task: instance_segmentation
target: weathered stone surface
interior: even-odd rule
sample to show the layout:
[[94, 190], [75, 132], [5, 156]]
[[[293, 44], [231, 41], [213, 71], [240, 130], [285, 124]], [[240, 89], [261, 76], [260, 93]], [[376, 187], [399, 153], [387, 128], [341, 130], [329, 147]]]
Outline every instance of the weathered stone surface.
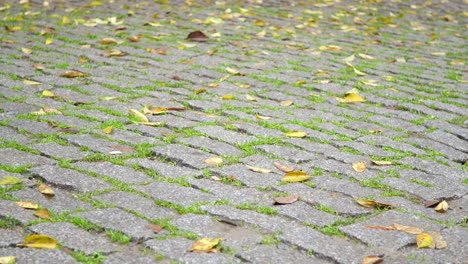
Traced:
[[259, 245], [251, 249], [246, 250], [238, 253], [236, 256], [243, 260], [253, 263], [269, 263], [273, 264], [290, 263], [316, 263], [321, 264], [332, 263], [332, 262], [312, 256], [308, 255], [304, 252], [298, 251], [287, 246], [283, 244], [278, 245]]
[[301, 201], [299, 201], [292, 204], [282, 205], [278, 205], [274, 207], [280, 214], [286, 216], [304, 223], [311, 224], [322, 227], [326, 226], [331, 224], [339, 219], [339, 217], [316, 209], [309, 205]]
[[195, 130], [196, 130], [203, 133], [207, 135], [211, 138], [218, 139], [225, 142], [232, 144], [244, 144], [255, 140], [255, 137], [241, 133], [229, 130], [227, 130], [221, 127], [217, 126], [205, 126], [201, 127], [196, 127]]
[[0, 248], [0, 256], [16, 256], [16, 264], [42, 264], [46, 260], [52, 263], [74, 264], [81, 263], [77, 261], [72, 257], [68, 255], [64, 252], [57, 249], [43, 249], [41, 250], [29, 248]]
[[157, 156], [165, 157], [171, 161], [183, 165], [187, 165], [193, 168], [200, 169], [210, 166], [204, 162], [207, 159], [217, 155], [210, 154], [197, 149], [192, 148], [177, 144], [171, 144], [165, 146], [155, 147], [152, 149]]
[[11, 148], [6, 148], [4, 149], [0, 149], [0, 164], [16, 167], [21, 166], [30, 166], [28, 165], [37, 166], [43, 164], [55, 164], [56, 162], [55, 160], [49, 159], [41, 156]]
[[15, 247], [17, 243], [22, 243], [25, 236], [25, 232], [21, 229], [20, 228], [10, 229], [2, 229], [4, 228], [0, 229], [0, 237], [2, 237], [2, 240], [0, 240], [0, 248], [13, 247]]
[[242, 151], [235, 147], [226, 143], [214, 140], [204, 137], [192, 137], [188, 138], [184, 138], [179, 140], [179, 142], [187, 144], [191, 147], [198, 149], [205, 149], [209, 150], [212, 154], [231, 156], [237, 156], [242, 154]]
[[77, 162], [72, 165], [82, 169], [106, 176], [113, 179], [121, 181], [127, 183], [135, 184], [149, 182], [153, 180], [153, 179], [144, 173], [134, 170], [130, 168], [114, 164], [110, 162]]
[[54, 142], [49, 143], [37, 144], [33, 146], [33, 147], [45, 155], [49, 157], [53, 157], [58, 158], [72, 160], [77, 160], [85, 158], [86, 156], [91, 154], [88, 152], [80, 151], [77, 147], [73, 146], [66, 146], [60, 145]]
[[249, 169], [245, 166], [240, 164], [235, 164], [237, 165], [233, 165], [220, 168], [211, 169], [214, 175], [219, 175], [227, 177], [230, 176], [234, 176], [236, 180], [238, 180], [244, 184], [249, 187], [264, 187], [271, 186], [275, 185], [280, 182], [282, 176], [277, 174], [271, 173], [265, 174], [253, 171]]
[[307, 162], [315, 158], [315, 156], [311, 153], [298, 149], [287, 147], [271, 145], [262, 145], [255, 147], [255, 148], [270, 154], [272, 154], [280, 157], [294, 163], [300, 163]]
[[202, 176], [202, 172], [184, 166], [174, 165], [162, 162], [152, 159], [132, 159], [127, 161], [128, 164], [136, 164], [144, 168], [152, 170], [156, 172], [163, 177], [170, 178], [188, 177], [191, 176], [199, 177]]
[[70, 212], [79, 209], [86, 209], [90, 208], [90, 205], [77, 199], [76, 195], [63, 189], [52, 187], [54, 191], [54, 196], [50, 197], [44, 195], [40, 193], [37, 189], [36, 185], [29, 187], [12, 193], [12, 194], [22, 200], [27, 201], [33, 201], [50, 210], [52, 210], [57, 213]]
[[93, 151], [98, 152], [105, 154], [114, 153], [112, 152], [118, 151], [121, 153], [130, 153], [134, 152], [133, 148], [113, 142], [109, 141], [86, 134], [79, 134], [75, 135], [68, 135], [63, 137], [72, 144], [82, 147], [81, 146], [87, 147]]

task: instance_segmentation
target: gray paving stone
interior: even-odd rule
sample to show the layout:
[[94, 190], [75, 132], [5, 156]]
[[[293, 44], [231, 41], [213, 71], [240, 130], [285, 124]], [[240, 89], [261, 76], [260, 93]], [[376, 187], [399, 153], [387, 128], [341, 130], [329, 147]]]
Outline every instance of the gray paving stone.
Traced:
[[307, 138], [310, 138], [314, 140], [325, 141], [332, 141], [337, 140], [337, 136], [333, 135], [330, 135], [320, 131], [307, 128], [298, 125], [292, 124], [285, 124], [283, 126], [291, 131], [302, 131], [307, 133]]
[[437, 130], [430, 133], [427, 133], [426, 136], [434, 140], [450, 146], [454, 148], [464, 152], [468, 152], [468, 145], [466, 140], [461, 139], [456, 136], [449, 133], [444, 132], [440, 130]]
[[16, 264], [43, 264], [45, 259], [50, 263], [56, 263], [71, 264], [80, 263], [72, 257], [68, 255], [64, 252], [57, 249], [45, 249], [37, 250], [39, 249], [21, 248], [0, 248], [0, 256], [16, 256]]
[[468, 130], [467, 128], [452, 124], [442, 120], [431, 120], [425, 123], [426, 126], [435, 127], [453, 134], [459, 136], [467, 141], [468, 137]]
[[373, 144], [380, 147], [385, 146], [389, 147], [403, 151], [411, 152], [417, 155], [424, 155], [425, 151], [422, 150], [408, 144], [400, 142], [395, 141], [389, 138], [382, 136], [377, 136], [371, 135], [373, 136], [366, 136], [358, 138], [359, 141], [364, 142], [369, 144]]
[[44, 165], [37, 167], [32, 168], [29, 170], [34, 176], [42, 178], [45, 182], [54, 186], [68, 190], [83, 192], [88, 192], [105, 189], [111, 187], [111, 185], [99, 179], [79, 172], [74, 170], [66, 169], [54, 166], [48, 165]]
[[48, 143], [34, 144], [33, 148], [39, 151], [43, 154], [49, 157], [53, 157], [58, 158], [70, 160], [78, 160], [82, 159], [91, 154], [92, 153], [81, 151], [76, 147], [74, 146], [68, 146], [60, 145], [54, 142], [50, 142]]
[[127, 183], [134, 184], [138, 184], [147, 183], [155, 180], [144, 173], [143, 173], [130, 168], [114, 164], [110, 162], [77, 162], [72, 165], [82, 169], [106, 176], [110, 178], [118, 180]]
[[192, 176], [196, 177], [200, 177], [204, 174], [201, 171], [195, 170], [184, 166], [174, 165], [166, 163], [151, 159], [131, 159], [126, 161], [129, 164], [136, 164], [144, 168], [152, 170], [156, 172], [163, 177], [168, 178], [190, 177]]
[[100, 123], [94, 121], [90, 121], [86, 120], [73, 116], [55, 115], [51, 115], [53, 116], [47, 116], [46, 120], [51, 120], [68, 126], [77, 128], [82, 129], [89, 129], [98, 126]]
[[163, 207], [156, 205], [153, 201], [135, 194], [117, 191], [111, 192], [95, 196], [93, 198], [106, 203], [112, 204], [124, 210], [130, 210], [134, 211], [151, 219], [155, 219], [170, 218], [175, 216], [176, 214], [173, 210]]
[[172, 115], [166, 115], [156, 118], [154, 118], [154, 121], [163, 123], [169, 128], [178, 128], [178, 129], [194, 127], [198, 123], [191, 120], [176, 116]]
[[243, 152], [237, 148], [233, 146], [223, 142], [221, 142], [204, 137], [195, 136], [193, 137], [178, 139], [179, 142], [187, 144], [191, 147], [198, 149], [206, 149], [215, 154], [219, 155], [234, 156], [240, 156]]
[[250, 142], [255, 141], [255, 137], [241, 133], [224, 129], [224, 128], [217, 126], [201, 126], [203, 127], [198, 127], [194, 128], [194, 129], [207, 135], [211, 138], [218, 139], [231, 144], [244, 144]]
[[359, 198], [372, 196], [374, 197], [378, 197], [380, 192], [379, 190], [366, 187], [362, 187], [359, 183], [354, 182], [347, 179], [340, 179], [326, 175], [327, 176], [314, 177], [313, 181], [316, 187], [322, 190], [327, 190], [327, 191], [343, 193], [356, 199]]
[[361, 135], [360, 133], [343, 127], [337, 126], [331, 123], [325, 122], [324, 123], [320, 123], [316, 124], [318, 128], [324, 130], [329, 131], [335, 133], [342, 134], [346, 136], [354, 139], [360, 136]]
[[287, 143], [290, 143], [309, 152], [319, 153], [322, 154], [326, 154], [339, 151], [339, 149], [335, 147], [330, 144], [324, 144], [305, 140], [303, 139], [294, 138], [286, 140]]
[[52, 237], [58, 241], [62, 245], [73, 250], [78, 250], [83, 252], [87, 255], [91, 254], [95, 252], [100, 252], [105, 254], [117, 251], [119, 246], [113, 244], [102, 236], [92, 234], [82, 229], [81, 229], [70, 223], [63, 222], [61, 223], [44, 223], [31, 226], [27, 228], [35, 233], [47, 235]]
[[75, 214], [91, 222], [103, 227], [107, 229], [111, 229], [116, 231], [120, 231], [134, 240], [138, 240], [151, 238], [155, 236], [153, 231], [145, 227], [150, 223], [140, 218], [139, 218], [134, 215], [123, 210], [118, 208], [108, 208], [104, 209], [99, 209]]
[[155, 182], [148, 185], [140, 186], [136, 187], [136, 189], [149, 195], [156, 200], [166, 201], [172, 203], [181, 205], [187, 207], [195, 203], [206, 202], [212, 202], [218, 200], [215, 196], [203, 192], [189, 187], [185, 187], [174, 183], [160, 182]]
[[238, 253], [236, 256], [243, 260], [253, 263], [269, 263], [273, 264], [288, 263], [314, 263], [321, 264], [332, 263], [332, 262], [312, 256], [306, 254], [297, 250], [284, 245], [283, 243], [279, 245], [259, 245], [251, 249], [246, 250]]
[[250, 134], [250, 135], [268, 137], [282, 137], [285, 135], [282, 131], [266, 128], [262, 126], [245, 122], [237, 122], [232, 124], [234, 126], [241, 132], [244, 132]]
[[13, 141], [17, 142], [21, 144], [27, 144], [31, 142], [31, 140], [26, 136], [11, 128], [3, 126], [0, 126], [0, 133], [2, 136], [2, 140], [9, 141]]
[[11, 217], [17, 220], [23, 225], [29, 222], [29, 221], [37, 219], [33, 214], [34, 212], [31, 210], [24, 209], [18, 206], [15, 202], [7, 200], [0, 200], [0, 216], [3, 217]]
[[375, 115], [368, 118], [369, 121], [378, 123], [391, 128], [397, 128], [412, 132], [423, 132], [427, 129], [423, 126], [419, 126], [415, 125], [414, 124], [403, 120], [381, 116], [380, 116]]
[[88, 134], [77, 134], [75, 135], [65, 135], [62, 137], [72, 144], [79, 146], [83, 146], [87, 147], [93, 151], [98, 152], [105, 154], [108, 154], [112, 152], [119, 151], [126, 154], [134, 152], [134, 150], [128, 146], [122, 145], [118, 143], [105, 140], [100, 138], [94, 137]]
[[215, 175], [219, 175], [227, 177], [230, 176], [234, 176], [236, 180], [238, 180], [244, 184], [248, 187], [266, 187], [275, 185], [280, 182], [282, 177], [283, 176], [271, 173], [266, 174], [250, 171], [246, 166], [239, 164], [227, 166], [220, 168], [216, 168], [209, 170]]
[[468, 154], [464, 153], [444, 144], [434, 141], [430, 139], [412, 137], [407, 139], [408, 142], [422, 148], [431, 149], [443, 154], [444, 156], [453, 161], [458, 162], [464, 163], [468, 158]]
[[313, 154], [299, 149], [288, 147], [279, 146], [271, 145], [259, 145], [261, 146], [256, 146], [255, 148], [264, 152], [278, 156], [287, 160], [294, 163], [301, 163], [310, 161], [316, 158], [317, 157]]
[[286, 216], [304, 223], [311, 224], [322, 227], [332, 224], [340, 218], [338, 216], [326, 213], [322, 211], [318, 210], [303, 202], [299, 201], [292, 204], [274, 206], [276, 210], [278, 210], [279, 214]]
[[359, 142], [339, 141], [338, 141], [331, 143], [335, 146], [340, 147], [349, 147], [354, 149], [363, 154], [371, 156], [372, 155], [380, 156], [385, 157], [390, 157], [395, 156], [395, 153], [389, 152], [390, 151], [385, 151], [378, 147], [375, 147], [371, 145], [365, 143]]
[[399, 161], [400, 163], [409, 165], [414, 167], [418, 170], [425, 172], [429, 174], [434, 174], [441, 175], [449, 179], [456, 180], [461, 180], [464, 178], [468, 177], [468, 173], [437, 163], [433, 161], [428, 160], [414, 157], [407, 157]]
[[0, 237], [2, 237], [2, 240], [0, 240], [0, 248], [15, 247], [17, 243], [21, 243], [24, 241], [25, 233], [23, 229], [18, 228], [10, 229], [6, 229], [2, 228], [1, 230], [0, 228]]
[[[2, 109], [4, 113], [20, 114], [21, 113], [28, 113], [39, 110], [35, 106], [28, 104], [17, 102], [4, 102], [0, 103], [0, 109]], [[4, 93], [7, 88], [2, 88], [1, 92]]]
[[[359, 181], [362, 181], [377, 176], [377, 173], [368, 169], [363, 172], [355, 172], [352, 168], [352, 164], [346, 164], [342, 162], [332, 159], [323, 159], [317, 160], [308, 164], [312, 167], [320, 168], [324, 171], [333, 173], [337, 173], [341, 176], [344, 176], [356, 179]], [[364, 159], [354, 159], [356, 160], [353, 162], [362, 161], [368, 164]]]
[[34, 134], [42, 133], [45, 134], [52, 134], [56, 132], [56, 129], [51, 128], [51, 127], [48, 123], [44, 122], [39, 122], [31, 120], [22, 119], [20, 120], [14, 120], [8, 124], [18, 130], [23, 130], [29, 133]]
[[120, 141], [122, 141], [128, 144], [132, 145], [148, 143], [155, 144], [162, 144], [162, 142], [152, 137], [143, 136], [133, 132], [119, 129], [113, 129], [111, 134], [106, 134], [101, 130], [94, 130], [95, 133], [105, 136], [113, 140]]
[[156, 257], [149, 256], [148, 254], [144, 255], [143, 255], [138, 252], [134, 252], [137, 250], [129, 250], [127, 251], [123, 251], [116, 253], [111, 254], [107, 256], [103, 263], [106, 264], [119, 264], [124, 263], [128, 264], [159, 263], [170, 263], [169, 261], [165, 262], [156, 260]]
[[166, 158], [171, 162], [175, 162], [179, 165], [186, 165], [192, 168], [199, 169], [205, 168], [211, 166], [203, 161], [209, 158], [217, 156], [206, 152], [196, 149], [177, 144], [169, 144], [171, 145], [160, 146], [152, 148], [153, 152], [158, 156]]
[[7, 148], [3, 149], [0, 149], [0, 164], [3, 164], [16, 167], [21, 166], [28, 166], [30, 165], [35, 166], [43, 164], [55, 164], [56, 162], [55, 160], [49, 159], [41, 156], [11, 148]]

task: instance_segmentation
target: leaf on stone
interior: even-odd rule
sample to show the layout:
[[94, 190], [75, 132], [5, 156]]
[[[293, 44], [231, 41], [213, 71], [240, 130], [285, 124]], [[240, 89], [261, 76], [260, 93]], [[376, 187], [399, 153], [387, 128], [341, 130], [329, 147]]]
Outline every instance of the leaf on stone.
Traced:
[[233, 75], [243, 75], [241, 72], [235, 69], [227, 67], [226, 70], [227, 72]]
[[217, 247], [222, 239], [220, 238], [202, 238], [193, 243], [193, 244], [189, 250], [190, 252], [205, 253], [214, 253], [220, 251]]
[[416, 243], [418, 248], [421, 248], [432, 247], [434, 241], [431, 235], [425, 232], [421, 233], [416, 236]]
[[366, 76], [367, 74], [363, 72], [360, 71], [354, 67], [353, 66], [353, 70], [357, 75], [362, 76]]
[[337, 51], [343, 49], [339, 46], [335, 45], [329, 45], [325, 46], [321, 46], [320, 45], [319, 50], [324, 51], [324, 50]]
[[218, 165], [222, 163], [223, 163], [223, 159], [219, 157], [213, 157], [206, 159], [204, 162], [211, 165]]
[[51, 38], [47, 38], [45, 42], [46, 45], [49, 45], [53, 43], [53, 39]]
[[357, 162], [352, 164], [352, 168], [357, 172], [364, 172], [366, 170], [366, 166], [364, 162], [360, 161], [361, 162]]
[[11, 27], [7, 26], [4, 26], [5, 30], [6, 30], [11, 33], [21, 30], [23, 28], [20, 26], [15, 26]]
[[375, 59], [375, 58], [369, 55], [361, 53], [358, 53], [358, 56], [364, 59], [369, 60]]
[[225, 94], [227, 95], [223, 95], [221, 98], [224, 100], [230, 100], [234, 99], [234, 96], [231, 94]]
[[32, 50], [28, 48], [21, 48], [21, 49], [24, 54], [28, 54], [28, 55], [32, 53]]
[[194, 94], [200, 94], [205, 92], [208, 90], [205, 88], [201, 88], [199, 89], [195, 91], [194, 90]]
[[24, 79], [23, 82], [23, 84], [30, 86], [33, 86], [43, 84], [40, 82], [30, 80]]
[[292, 172], [288, 172], [283, 176], [282, 181], [285, 182], [300, 182], [305, 181], [311, 178], [312, 177], [303, 171], [290, 171]]
[[51, 197], [55, 195], [55, 193], [53, 189], [49, 186], [43, 183], [38, 186], [38, 190], [41, 194]]
[[144, 114], [149, 115], [147, 114], [156, 115], [163, 114], [167, 113], [167, 108], [160, 107], [156, 107], [149, 105], [145, 105], [143, 111]]
[[132, 42], [139, 42], [142, 37], [143, 39], [143, 35], [130, 35], [132, 36], [128, 36], [127, 39]]
[[381, 166], [392, 165], [392, 162], [388, 161], [383, 161], [371, 160], [371, 161], [374, 165]]
[[353, 89], [345, 93], [344, 97], [342, 98], [336, 98], [336, 99], [338, 102], [347, 103], [361, 102], [365, 102], [365, 99], [358, 94], [359, 92], [357, 89], [353, 88]]
[[440, 233], [432, 231], [428, 231], [427, 233], [433, 238], [433, 243], [431, 246], [431, 248], [438, 249], [446, 249], [447, 247], [447, 242], [445, 241]]
[[440, 202], [434, 209], [435, 211], [439, 213], [443, 213], [448, 212], [446, 211], [450, 208], [449, 207], [448, 203], [444, 200]]
[[25, 181], [22, 179], [16, 178], [18, 177], [8, 175], [0, 179], [0, 185], [12, 185], [19, 184]]
[[34, 234], [25, 238], [24, 242], [16, 245], [16, 246], [20, 247], [39, 248], [43, 248], [52, 249], [56, 248], [57, 244], [57, 242], [54, 238], [44, 235], [38, 234]]
[[105, 56], [108, 57], [121, 57], [126, 55], [125, 53], [120, 50], [116, 49], [109, 49], [111, 50], [106, 50], [104, 53]]
[[354, 61], [355, 57], [355, 55], [353, 54], [349, 56], [342, 60], [347, 63], [352, 63], [350, 62]]
[[246, 94], [246, 99], [250, 101], [256, 102], [258, 99], [257, 98], [252, 96], [248, 94]]
[[424, 206], [427, 208], [430, 207], [434, 207], [438, 205], [441, 201], [439, 200], [427, 200], [424, 202]]
[[383, 130], [379, 129], [374, 129], [370, 130], [367, 130], [371, 133], [374, 134], [378, 134], [383, 132]]
[[275, 162], [273, 163], [276, 168], [282, 171], [287, 173], [288, 172], [294, 171], [294, 168], [284, 164], [282, 164], [278, 162]]
[[159, 122], [137, 122], [136, 124], [144, 125], [149, 126], [159, 126], [163, 123]]
[[286, 132], [285, 135], [289, 137], [296, 138], [303, 138], [307, 136], [307, 133], [302, 131], [288, 131], [290, 132]]
[[51, 218], [51, 214], [47, 209], [43, 208], [44, 209], [39, 209], [34, 212], [34, 215], [42, 219], [49, 219]]
[[34, 69], [42, 71], [43, 70], [46, 68], [43, 64], [34, 64], [32, 65]]
[[246, 165], [247, 168], [252, 171], [262, 173], [271, 173], [272, 171], [272, 170], [259, 167], [252, 166], [248, 165]]
[[396, 207], [395, 205], [387, 203], [380, 202], [373, 200], [360, 199], [356, 199], [356, 202], [360, 205], [367, 208], [392, 208]]
[[146, 48], [146, 51], [153, 54], [161, 55], [165, 55], [167, 54], [167, 50], [163, 48]]
[[48, 90], [44, 90], [42, 93], [42, 96], [47, 97], [56, 97], [56, 95], [52, 92]]
[[275, 204], [291, 204], [297, 201], [299, 197], [300, 196], [293, 194], [295, 195], [291, 195], [284, 197], [277, 197], [273, 200], [275, 200]]
[[256, 117], [256, 119], [263, 120], [268, 120], [272, 118], [268, 116], [262, 116], [257, 114]]
[[111, 134], [113, 130], [113, 126], [107, 126], [109, 127], [104, 127], [106, 128], [102, 129], [103, 133], [107, 134]]
[[289, 100], [284, 100], [286, 101], [281, 101], [279, 104], [282, 106], [287, 107], [285, 106], [289, 106], [293, 104], [293, 101]]
[[65, 71], [64, 73], [60, 74], [60, 77], [71, 78], [84, 77], [88, 76], [88, 74], [73, 70], [68, 70], [70, 71]]
[[98, 41], [99, 44], [108, 45], [114, 45], [119, 44], [119, 42], [113, 38], [104, 38]]
[[411, 234], [419, 234], [423, 232], [423, 230], [417, 227], [408, 226], [397, 224], [399, 223], [395, 223], [393, 224], [394, 230], [401, 231]]
[[38, 209], [39, 207], [39, 205], [37, 203], [25, 201], [20, 201], [15, 203], [17, 204], [17, 205], [23, 208], [28, 209]]
[[364, 257], [361, 263], [362, 264], [377, 264], [383, 262], [383, 255], [370, 255], [365, 257]]
[[131, 116], [140, 122], [149, 122], [148, 118], [142, 113], [137, 110], [134, 109], [130, 109], [129, 112]]
[[158, 233], [162, 231], [163, 229], [160, 225], [154, 224], [149, 224], [145, 226], [147, 227], [145, 228], [147, 228], [155, 232], [156, 233]]
[[208, 38], [204, 33], [199, 30], [191, 32], [190, 32], [187, 37], [188, 40], [199, 42], [204, 42], [208, 40]]
[[392, 226], [386, 226], [370, 225], [365, 225], [365, 227], [375, 229], [388, 231], [389, 230], [394, 230], [396, 229]]
[[16, 257], [14, 256], [3, 256], [1, 257], [0, 258], [0, 264], [15, 264], [16, 262]]

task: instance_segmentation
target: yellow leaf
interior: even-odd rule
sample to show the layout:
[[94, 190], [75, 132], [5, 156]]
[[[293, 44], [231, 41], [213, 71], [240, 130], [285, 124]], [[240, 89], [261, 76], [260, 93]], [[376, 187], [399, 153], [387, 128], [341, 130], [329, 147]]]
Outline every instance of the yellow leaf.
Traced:
[[402, 231], [411, 234], [419, 234], [423, 232], [423, 230], [417, 227], [408, 226], [397, 224], [399, 223], [394, 223], [393, 226], [395, 230]]
[[0, 180], [0, 185], [12, 185], [21, 183], [25, 180], [12, 176], [6, 176], [1, 179]]
[[320, 50], [322, 51], [327, 50], [335, 51], [343, 49], [339, 46], [335, 45], [329, 45], [327, 46], [320, 46], [319, 49]]
[[205, 88], [201, 88], [199, 89], [194, 92], [195, 94], [199, 94], [205, 92], [206, 92], [207, 89]]
[[99, 44], [107, 45], [111, 45], [118, 44], [118, 41], [112, 38], [104, 38], [98, 41]]
[[25, 238], [24, 242], [20, 244], [16, 245], [20, 247], [39, 248], [45, 248], [52, 249], [56, 248], [57, 244], [57, 241], [51, 237], [44, 235], [39, 234], [35, 234], [29, 236]]
[[223, 159], [218, 157], [213, 157], [206, 159], [204, 162], [211, 165], [217, 165], [223, 163]]
[[62, 115], [61, 114], [63, 113], [58, 110], [53, 108], [48, 107], [44, 107], [39, 110], [40, 111], [41, 111], [45, 113], [56, 114]]
[[375, 129], [371, 130], [368, 130], [369, 132], [374, 134], [378, 134], [383, 132], [383, 130], [379, 129]]
[[119, 57], [127, 55], [125, 53], [117, 49], [112, 49], [110, 50], [106, 50], [104, 53], [105, 56], [107, 57], [111, 57], [115, 56]]
[[49, 97], [56, 97], [56, 95], [52, 92], [48, 90], [44, 90], [42, 93], [42, 96]]
[[280, 105], [285, 107], [288, 106], [289, 106], [293, 104], [293, 101], [289, 100], [285, 100], [287, 101], [282, 101], [279, 103]]
[[53, 39], [51, 38], [47, 38], [45, 42], [46, 45], [49, 45], [53, 43]]
[[71, 23], [70, 19], [66, 16], [63, 16], [62, 20], [62, 24], [67, 24]]
[[395, 205], [387, 203], [379, 202], [374, 200], [356, 199], [356, 202], [360, 205], [367, 208], [391, 208], [395, 207]]
[[365, 99], [358, 94], [356, 93], [349, 93], [344, 96], [344, 98], [336, 98], [336, 99], [338, 102], [347, 103], [361, 102], [365, 102]]
[[362, 172], [366, 170], [366, 166], [364, 162], [357, 162], [352, 164], [352, 168], [357, 172]]
[[136, 124], [151, 126], [158, 126], [162, 124], [161, 122], [137, 122]]
[[137, 110], [133, 109], [130, 109], [129, 112], [131, 115], [132, 116], [138, 120], [140, 122], [149, 122], [148, 118], [142, 113]]
[[30, 113], [33, 115], [35, 115], [40, 116], [48, 114], [42, 109], [44, 108], [42, 108], [38, 111], [34, 111]]
[[257, 100], [257, 98], [252, 96], [248, 94], [246, 94], [246, 98], [247, 100], [256, 102]]
[[38, 209], [39, 207], [39, 205], [35, 203], [31, 202], [27, 202], [19, 201], [21, 202], [16, 202], [17, 205], [23, 208], [28, 209]]
[[448, 203], [444, 200], [440, 202], [434, 209], [436, 211], [440, 213], [444, 213], [447, 212], [447, 211], [449, 207]]
[[36, 216], [42, 219], [49, 219], [51, 218], [51, 214], [48, 210], [44, 208], [45, 209], [40, 209], [35, 211], [34, 214]]
[[106, 134], [111, 134], [113, 130], [113, 126], [109, 126], [103, 129], [101, 130]]
[[30, 80], [25, 79], [24, 81], [23, 79], [23, 84], [31, 86], [34, 85], [39, 85], [43, 83], [39, 82], [38, 82]]
[[425, 232], [421, 233], [416, 236], [416, 241], [418, 249], [419, 248], [432, 247], [434, 241], [431, 235]]
[[28, 48], [21, 48], [22, 52], [25, 54], [31, 54], [32, 52], [32, 50]]
[[252, 171], [262, 173], [270, 173], [273, 171], [268, 169], [247, 165], [246, 166], [247, 168]]
[[371, 56], [366, 54], [359, 53], [358, 56], [364, 59], [371, 60], [375, 58]]
[[144, 114], [150, 114], [154, 115], [163, 114], [167, 113], [167, 108], [159, 107], [154, 107], [149, 105], [145, 105], [143, 111]]
[[238, 70], [231, 68], [227, 67], [226, 70], [227, 72], [233, 75], [242, 75]]
[[362, 76], [366, 76], [367, 74], [363, 72], [362, 72], [357, 69], [353, 67], [353, 70], [357, 75]]
[[0, 257], [0, 264], [15, 264], [16, 262], [16, 257], [14, 256], [2, 256], [4, 257]]
[[355, 55], [353, 54], [351, 55], [350, 56], [345, 58], [346, 59], [343, 59], [344, 62], [349, 63], [353, 61], [354, 61], [355, 57]]
[[364, 257], [361, 263], [362, 264], [377, 264], [383, 262], [383, 255], [381, 256], [374, 255], [370, 255], [365, 257]]
[[388, 161], [381, 161], [371, 160], [372, 163], [378, 166], [381, 166], [392, 165], [392, 162]]
[[47, 196], [54, 196], [55, 194], [55, 193], [52, 188], [45, 184], [40, 184], [38, 187], [38, 191], [43, 194]]
[[447, 54], [444, 52], [432, 52], [431, 55], [436, 56], [444, 56]]
[[289, 131], [291, 132], [286, 132], [285, 135], [289, 137], [298, 138], [303, 138], [307, 136], [307, 133], [302, 131]]
[[78, 71], [70, 70], [68, 71], [63, 72], [65, 73], [60, 74], [60, 77], [70, 78], [83, 77], [85, 77], [89, 75]]
[[293, 171], [286, 173], [282, 179], [283, 182], [300, 182], [308, 180], [311, 176], [302, 171]]
[[265, 26], [265, 22], [262, 20], [256, 20], [255, 23], [256, 26], [263, 27]]
[[257, 114], [256, 117], [257, 119], [264, 120], [268, 120], [272, 118], [267, 116], [262, 116]]
[[189, 250], [189, 251], [194, 252], [198, 252], [213, 253], [218, 251], [219, 250], [215, 247], [220, 244], [221, 238], [202, 238], [193, 243], [193, 244]]
[[223, 98], [221, 99], [226, 100], [230, 100], [234, 99], [234, 96], [231, 94], [227, 94], [221, 97]]

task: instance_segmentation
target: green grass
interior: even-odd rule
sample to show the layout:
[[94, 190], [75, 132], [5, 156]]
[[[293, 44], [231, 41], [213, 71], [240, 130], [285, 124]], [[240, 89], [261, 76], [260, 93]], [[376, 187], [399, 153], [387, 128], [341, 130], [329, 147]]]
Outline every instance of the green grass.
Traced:
[[89, 264], [99, 264], [104, 262], [106, 258], [102, 253], [94, 253], [90, 255], [87, 255], [83, 252], [75, 250], [71, 254], [72, 257], [79, 262]]
[[131, 240], [131, 238], [119, 231], [107, 230], [105, 231], [106, 235], [110, 238], [112, 242], [116, 242], [122, 244], [128, 244]]
[[245, 210], [250, 210], [255, 211], [262, 214], [271, 215], [277, 215], [278, 213], [276, 209], [270, 207], [260, 206], [259, 206], [249, 203], [245, 202], [247, 203], [244, 203], [236, 205], [237, 210], [238, 209]]
[[411, 179], [410, 180], [410, 181], [416, 184], [426, 187], [434, 187], [434, 185], [424, 181], [417, 179], [413, 178]]
[[18, 226], [20, 226], [20, 222], [14, 218], [9, 216], [4, 217], [0, 218], [0, 228], [3, 229], [10, 229], [14, 228]]

